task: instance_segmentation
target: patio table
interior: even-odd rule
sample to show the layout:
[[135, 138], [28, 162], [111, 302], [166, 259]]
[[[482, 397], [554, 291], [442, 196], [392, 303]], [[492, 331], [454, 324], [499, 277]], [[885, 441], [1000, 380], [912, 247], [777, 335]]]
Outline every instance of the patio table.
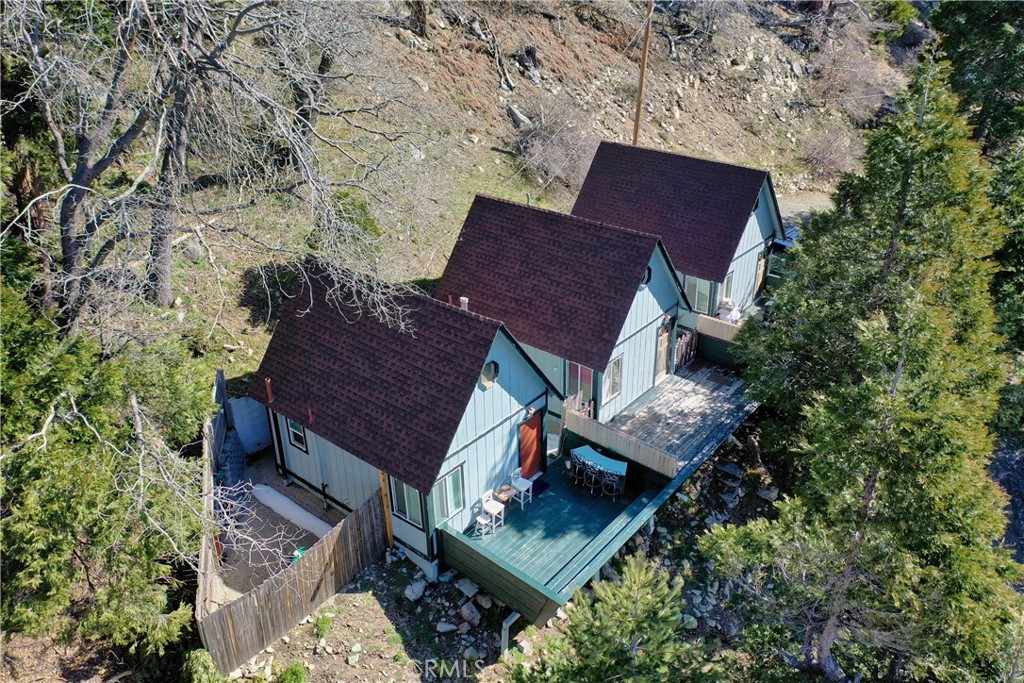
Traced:
[[601, 454], [589, 446], [581, 446], [572, 450], [572, 453], [584, 461], [592, 464], [602, 471], [613, 473], [624, 477], [627, 469], [627, 463], [609, 458]]

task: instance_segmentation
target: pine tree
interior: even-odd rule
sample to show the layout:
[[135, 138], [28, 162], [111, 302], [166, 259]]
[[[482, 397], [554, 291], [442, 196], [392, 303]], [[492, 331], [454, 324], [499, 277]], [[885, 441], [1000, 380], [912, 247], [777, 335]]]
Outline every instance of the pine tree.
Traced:
[[567, 683], [582, 681], [628, 681], [636, 683], [667, 683], [671, 681], [711, 682], [718, 679], [717, 667], [703, 660], [707, 653], [701, 644], [684, 642], [682, 582], [671, 582], [668, 574], [641, 557], [628, 558], [623, 569], [621, 583], [599, 582], [594, 584], [594, 598], [592, 602], [578, 592], [568, 610], [568, 626], [564, 636], [551, 639], [539, 650], [539, 663], [531, 669], [520, 664], [514, 671], [514, 679], [520, 683], [547, 681]]
[[945, 67], [926, 61], [899, 102], [897, 112], [869, 139], [864, 176], [845, 178], [836, 195], [836, 209], [815, 220], [797, 252], [798, 275], [783, 287], [775, 318], [746, 336], [744, 355], [751, 364], [752, 391], [775, 405], [798, 438], [797, 458], [807, 474], [795, 497], [778, 504], [778, 520], [716, 530], [701, 542], [726, 575], [745, 582], [750, 595], [794, 667], [841, 681], [861, 676], [884, 680], [987, 681], [995, 674], [997, 652], [1020, 600], [1010, 586], [1022, 570], [997, 543], [1004, 533], [1004, 498], [985, 473], [994, 443], [988, 429], [1003, 378], [989, 290], [1001, 230], [986, 196], [987, 174], [967, 127], [955, 113], [956, 102], [943, 83]]

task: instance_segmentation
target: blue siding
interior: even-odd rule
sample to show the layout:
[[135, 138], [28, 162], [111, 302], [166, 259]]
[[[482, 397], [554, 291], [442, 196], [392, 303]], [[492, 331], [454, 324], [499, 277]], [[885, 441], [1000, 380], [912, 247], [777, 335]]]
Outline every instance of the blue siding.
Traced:
[[747, 310], [755, 301], [755, 287], [760, 257], [776, 233], [777, 220], [772, 196], [766, 181], [761, 190], [757, 210], [751, 214], [729, 269], [734, 275], [731, 299], [743, 310]]
[[[663, 253], [657, 248], [648, 263], [652, 269], [652, 278], [646, 287], [638, 289], [631, 308], [619, 336], [612, 358], [622, 355], [622, 385], [620, 393], [606, 402], [602, 402], [598, 412], [599, 421], [607, 422], [655, 384], [657, 336], [664, 315], [674, 316], [682, 300]], [[603, 397], [605, 379], [602, 374], [600, 381]]]
[[306, 428], [307, 453], [289, 443], [286, 418], [274, 413], [279, 425], [286, 469], [306, 482], [309, 488], [320, 494], [320, 484], [327, 483], [326, 493], [351, 509], [357, 508], [371, 495], [380, 493], [379, 471], [352, 454], [338, 447]]
[[566, 361], [562, 358], [541, 349], [519, 342], [527, 354], [546, 376], [549, 382], [555, 387], [564, 395], [566, 392]]
[[[468, 527], [479, 512], [479, 502], [484, 492], [494, 489], [509, 480], [509, 474], [519, 464], [519, 426], [527, 417], [527, 408], [532, 407], [540, 410], [546, 407], [547, 385], [515, 347], [503, 334], [498, 333], [488, 358], [499, 363], [500, 370], [497, 382], [488, 389], [478, 383], [438, 479], [461, 466], [463, 471], [464, 495], [465, 507], [447, 521], [455, 528], [462, 529]], [[435, 519], [432, 526], [446, 520]], [[433, 511], [433, 501], [429, 500], [428, 507]]]

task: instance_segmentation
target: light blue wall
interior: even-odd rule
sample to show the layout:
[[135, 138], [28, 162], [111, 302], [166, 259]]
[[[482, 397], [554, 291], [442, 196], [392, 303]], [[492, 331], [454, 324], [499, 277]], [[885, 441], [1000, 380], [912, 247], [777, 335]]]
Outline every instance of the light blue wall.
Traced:
[[290, 444], [286, 418], [275, 413], [280, 431], [285, 465], [288, 470], [308, 483], [308, 487], [320, 494], [320, 484], [327, 482], [326, 493], [351, 509], [357, 509], [370, 495], [379, 494], [380, 483], [378, 470], [308, 429], [306, 433], [308, 453]]
[[[772, 196], [766, 181], [761, 190], [757, 210], [751, 214], [730, 266], [730, 271], [734, 273], [732, 293], [732, 299], [743, 311], [754, 303], [755, 287], [760, 255], [767, 248], [765, 244], [771, 240], [776, 231], [777, 222]], [[717, 312], [717, 308], [711, 312], [712, 316]], [[721, 301], [721, 291], [717, 300]]]
[[652, 277], [648, 285], [638, 290], [613, 352], [612, 359], [622, 354], [622, 389], [618, 395], [604, 402], [603, 397], [606, 378], [602, 375], [599, 381], [602, 401], [598, 411], [598, 419], [602, 422], [607, 422], [654, 385], [658, 330], [664, 315], [674, 316], [677, 312], [677, 305], [681, 310], [681, 296], [669, 270], [669, 266], [660, 249], [656, 249], [649, 263], [652, 270]]
[[[500, 371], [496, 385], [486, 388], [478, 383], [439, 476], [439, 480], [461, 465], [463, 473], [465, 507], [447, 520], [457, 529], [467, 528], [479, 512], [479, 503], [483, 493], [509, 481], [509, 473], [519, 465], [519, 426], [527, 417], [527, 408], [544, 409], [547, 403], [547, 387], [540, 377], [504, 334], [498, 333], [488, 359], [499, 362]], [[433, 527], [445, 520], [431, 519]], [[427, 501], [433, 517], [433, 499]]]
[[565, 359], [548, 352], [529, 345], [520, 343], [524, 350], [545, 375], [550, 382], [554, 386], [564, 395], [566, 390], [565, 382], [566, 378], [566, 363]]

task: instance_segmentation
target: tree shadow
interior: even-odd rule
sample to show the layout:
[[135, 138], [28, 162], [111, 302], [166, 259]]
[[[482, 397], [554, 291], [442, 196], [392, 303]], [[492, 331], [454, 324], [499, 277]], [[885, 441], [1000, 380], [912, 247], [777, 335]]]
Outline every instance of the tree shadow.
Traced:
[[240, 306], [248, 311], [248, 322], [255, 327], [261, 327], [272, 332], [280, 316], [281, 306], [288, 297], [293, 295], [300, 283], [301, 276], [295, 263], [272, 262], [249, 267], [244, 272], [242, 277], [243, 285], [238, 302]]

